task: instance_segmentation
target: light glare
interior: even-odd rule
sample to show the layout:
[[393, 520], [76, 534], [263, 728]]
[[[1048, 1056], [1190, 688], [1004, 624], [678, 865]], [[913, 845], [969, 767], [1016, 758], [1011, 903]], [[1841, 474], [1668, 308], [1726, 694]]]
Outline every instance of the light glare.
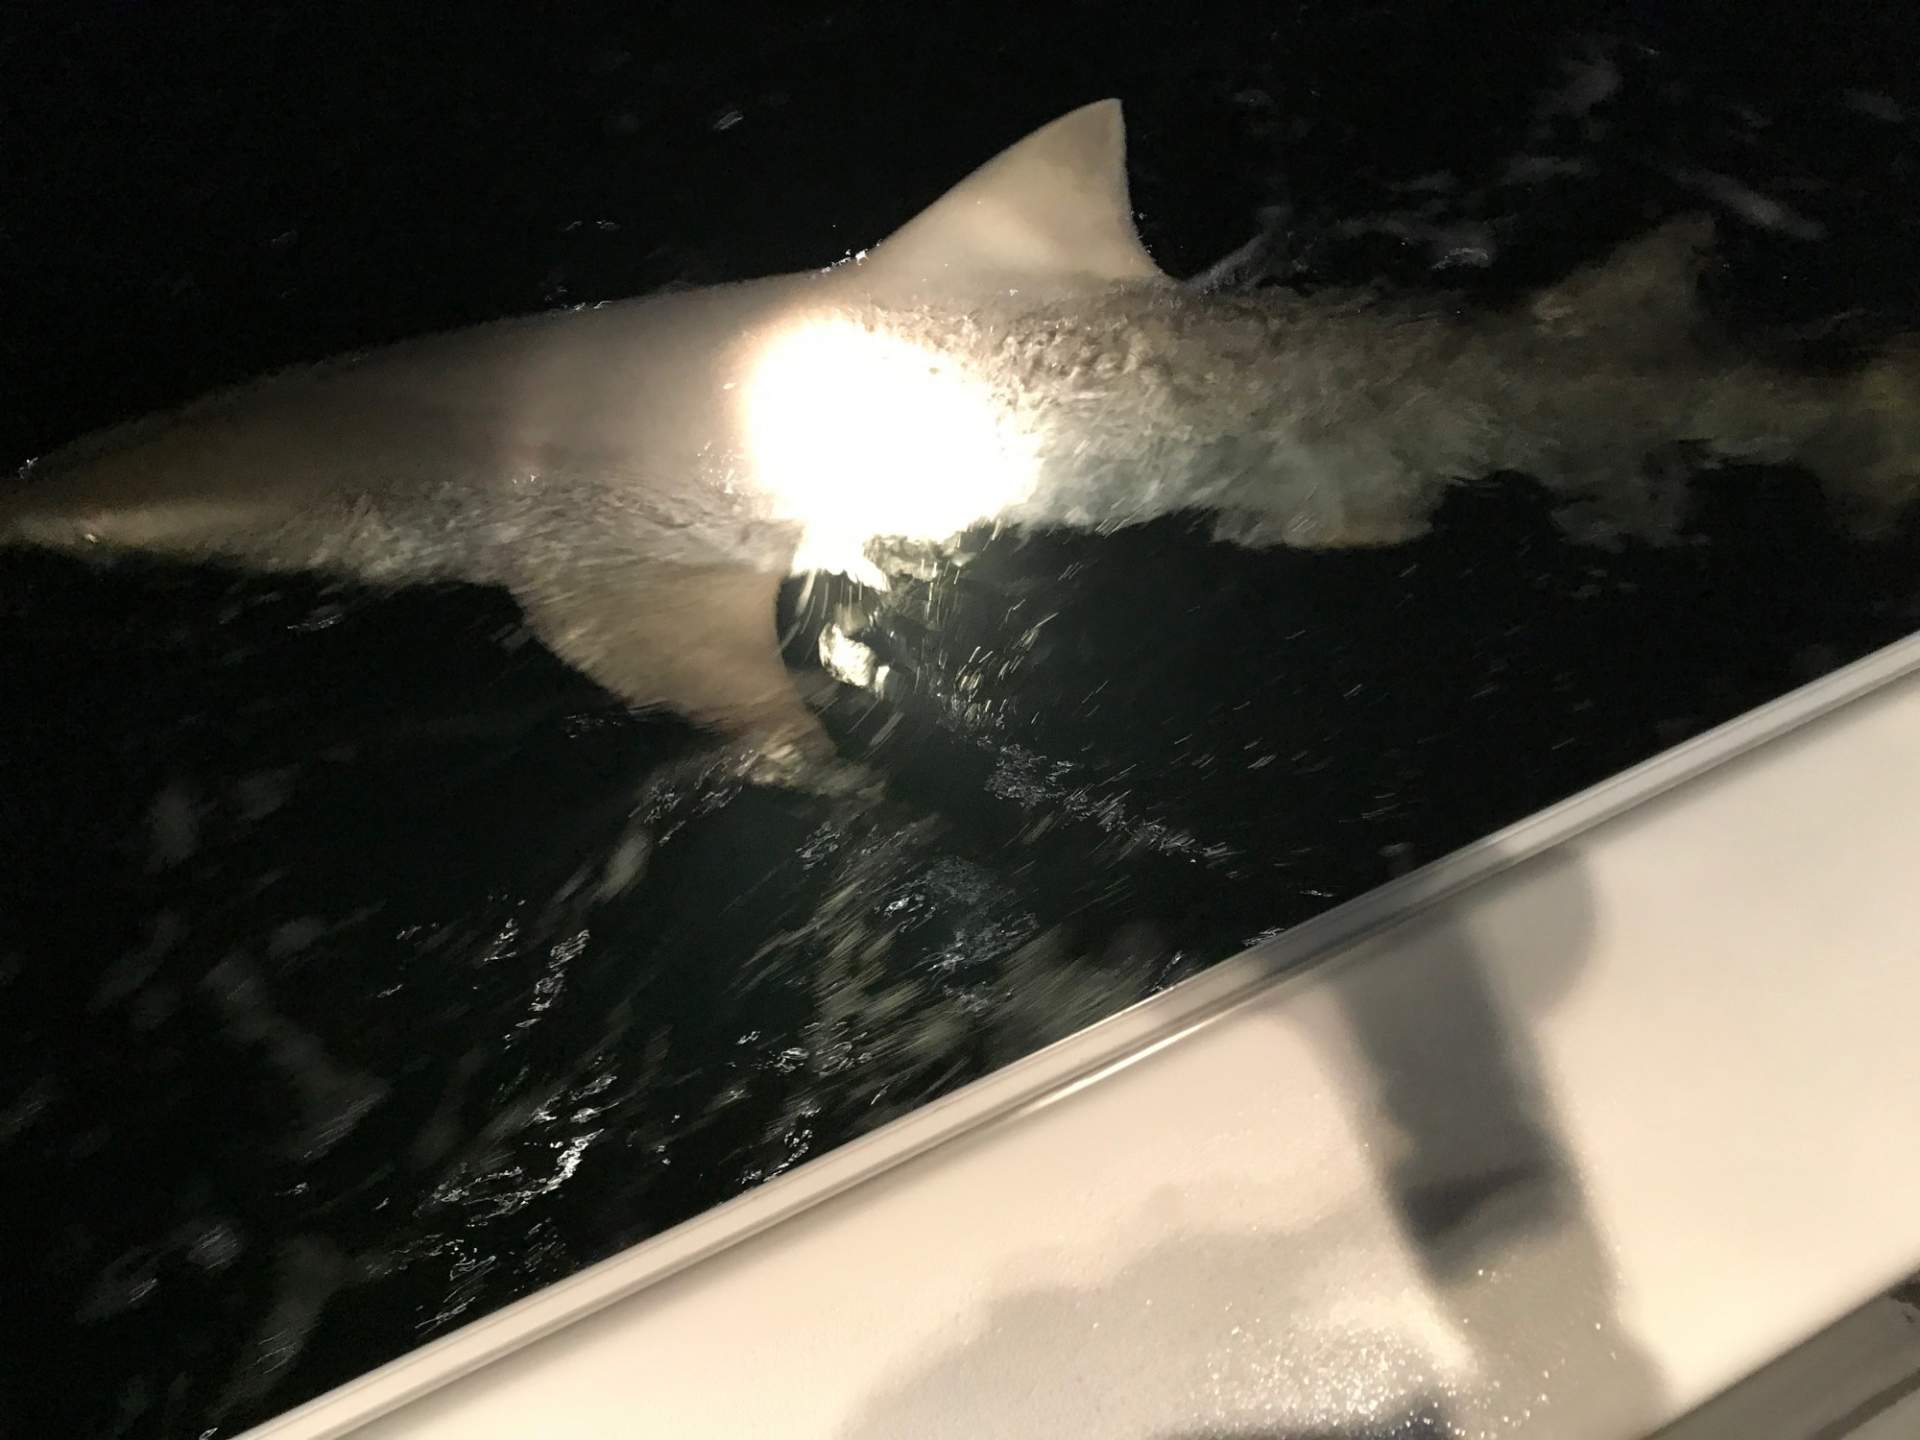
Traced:
[[800, 523], [804, 534], [792, 570], [840, 572], [880, 589], [887, 583], [865, 556], [866, 543], [877, 536], [941, 542], [1031, 496], [1037, 467], [1035, 456], [991, 387], [950, 358], [909, 339], [844, 318], [808, 320], [774, 335], [755, 361], [746, 395], [747, 436], [758, 487], [772, 500], [777, 518]]

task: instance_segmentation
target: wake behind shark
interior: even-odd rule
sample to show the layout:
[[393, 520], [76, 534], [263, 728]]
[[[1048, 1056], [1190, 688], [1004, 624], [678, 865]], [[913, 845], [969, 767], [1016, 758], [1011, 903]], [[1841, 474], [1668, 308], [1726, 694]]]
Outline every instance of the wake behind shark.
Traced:
[[63, 548], [139, 549], [269, 570], [311, 570], [394, 584], [445, 577], [507, 587], [554, 651], [635, 706], [667, 708], [729, 733], [803, 744], [822, 737], [781, 661], [774, 628], [777, 588], [790, 574], [836, 570], [884, 586], [869, 552], [878, 539], [942, 545], [981, 523], [1109, 529], [1184, 510], [1212, 513], [1219, 538], [1243, 545], [1345, 546], [1392, 543], [1419, 535], [1450, 484], [1507, 469], [1529, 473], [1556, 491], [1582, 533], [1670, 538], [1684, 515], [1686, 458], [1804, 464], [1866, 525], [1882, 524], [1916, 494], [1920, 466], [1919, 371], [1895, 357], [1838, 377], [1798, 375], [1717, 351], [1703, 337], [1693, 286], [1704, 222], [1670, 224], [1509, 312], [1493, 315], [1349, 296], [1205, 293], [1167, 277], [1143, 250], [1130, 216], [1121, 107], [1110, 100], [1068, 114], [1003, 152], [874, 250], [828, 269], [494, 323], [285, 373], [79, 442], [34, 465], [0, 517], [0, 538]]

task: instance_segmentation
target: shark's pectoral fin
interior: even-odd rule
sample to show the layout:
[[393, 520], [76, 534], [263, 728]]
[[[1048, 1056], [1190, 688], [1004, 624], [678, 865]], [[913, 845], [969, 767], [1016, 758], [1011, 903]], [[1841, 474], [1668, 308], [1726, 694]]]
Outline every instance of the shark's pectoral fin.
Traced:
[[667, 710], [727, 735], [829, 756], [833, 748], [817, 718], [803, 701], [783, 661], [777, 639], [776, 607], [781, 578], [738, 566], [607, 562], [570, 567], [561, 574], [522, 578], [513, 587], [533, 630], [557, 655], [636, 708]]

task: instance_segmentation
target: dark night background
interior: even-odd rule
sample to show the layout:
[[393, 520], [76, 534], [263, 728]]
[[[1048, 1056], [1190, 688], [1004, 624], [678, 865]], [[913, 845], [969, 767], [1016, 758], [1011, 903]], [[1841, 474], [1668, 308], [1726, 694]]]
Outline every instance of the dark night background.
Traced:
[[[916, 681], [894, 706], [843, 696], [828, 724], [891, 782], [878, 807], [747, 783], [698, 765], [701, 738], [675, 721], [630, 717], [526, 639], [505, 596], [445, 586], [396, 596], [174, 566], [0, 554], [0, 1274], [7, 1276], [0, 1423], [10, 1434], [229, 1435], [1326, 907], [1787, 690], [1920, 625], [1919, 535], [1865, 547], [1834, 531], [1804, 475], [1745, 471], [1708, 486], [1689, 545], [1610, 552], [1569, 546], [1518, 476], [1461, 494], [1428, 540], [1373, 554], [1239, 553], [1173, 521], [1114, 536], [1011, 537], [880, 608], [868, 638]], [[1900, 4], [692, 5], [87, 4], [11, 6], [0, 28], [0, 461], [10, 467], [81, 432], [287, 363], [515, 312], [820, 265], [881, 237], [998, 148], [1068, 108], [1113, 93], [1126, 101], [1142, 236], [1173, 274], [1198, 272], [1287, 205], [1301, 283], [1377, 281], [1497, 302], [1702, 199], [1685, 177], [1711, 171], [1791, 208], [1783, 225], [1723, 216], [1709, 303], [1732, 331], [1823, 365], [1920, 322], [1914, 21]], [[1466, 224], [1492, 263], [1440, 271], [1432, 236]], [[1547, 104], [1598, 62], [1619, 82], [1584, 115]]]

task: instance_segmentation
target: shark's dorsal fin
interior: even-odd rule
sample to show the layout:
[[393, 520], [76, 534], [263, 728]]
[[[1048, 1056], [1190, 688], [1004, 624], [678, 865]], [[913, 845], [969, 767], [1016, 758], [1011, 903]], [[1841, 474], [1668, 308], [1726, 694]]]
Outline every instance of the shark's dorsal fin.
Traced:
[[1125, 132], [1120, 101], [1111, 99], [1084, 106], [1042, 127], [983, 165], [860, 260], [859, 275], [870, 283], [910, 289], [1016, 288], [1023, 283], [1065, 285], [1166, 278], [1144, 249], [1133, 224], [1126, 168]]

